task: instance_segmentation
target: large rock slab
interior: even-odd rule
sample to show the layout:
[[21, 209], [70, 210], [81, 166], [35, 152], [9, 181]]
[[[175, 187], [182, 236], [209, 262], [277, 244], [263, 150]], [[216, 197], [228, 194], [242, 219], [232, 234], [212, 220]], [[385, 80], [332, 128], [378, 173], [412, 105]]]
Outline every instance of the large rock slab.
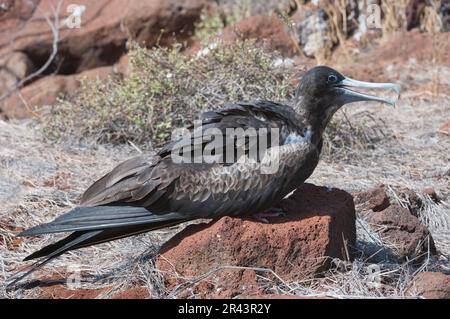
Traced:
[[[287, 212], [286, 216], [273, 218], [266, 224], [254, 220], [235, 217], [226, 217], [206, 223], [188, 226], [165, 244], [157, 261], [157, 267], [165, 272], [169, 282], [171, 274], [184, 277], [196, 277], [225, 266], [235, 266], [271, 269], [284, 280], [294, 280], [320, 276], [328, 267], [332, 258], [351, 259], [349, 248], [355, 245], [355, 210], [352, 196], [344, 191], [306, 184], [296, 190], [294, 194], [281, 202], [281, 207]], [[242, 271], [234, 276], [238, 282], [233, 284], [236, 292], [242, 292], [244, 288], [254, 286], [257, 281], [256, 277]], [[211, 291], [222, 291], [228, 289], [226, 279], [219, 280], [211, 287]], [[226, 277], [233, 278], [229, 271], [224, 271]], [[250, 280], [239, 280], [238, 276], [254, 279]], [[255, 289], [251, 289], [254, 294]]]

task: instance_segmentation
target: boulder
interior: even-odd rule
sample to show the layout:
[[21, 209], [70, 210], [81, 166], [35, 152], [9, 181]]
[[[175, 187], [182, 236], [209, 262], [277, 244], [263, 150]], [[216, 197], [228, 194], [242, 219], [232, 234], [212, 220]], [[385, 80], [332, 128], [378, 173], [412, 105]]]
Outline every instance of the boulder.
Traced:
[[450, 275], [438, 272], [422, 272], [415, 277], [406, 292], [406, 295], [413, 296], [419, 296], [423, 297], [427, 299], [450, 299]]
[[113, 68], [107, 66], [85, 71], [74, 75], [62, 75], [46, 76], [19, 90], [14, 92], [6, 99], [0, 102], [0, 116], [6, 118], [26, 118], [37, 114], [40, 107], [54, 104], [60, 95], [73, 95], [80, 87], [81, 84], [80, 79], [89, 79], [93, 80], [97, 78], [105, 78], [109, 75], [115, 74]]
[[[128, 39], [134, 39], [147, 46], [171, 44], [175, 41], [185, 41], [189, 38], [194, 27], [194, 22], [198, 19], [203, 8], [206, 4], [206, 0], [188, 0], [184, 1], [170, 0], [163, 1], [155, 0], [130, 0], [125, 3], [120, 0], [102, 0], [96, 1], [78, 0], [75, 8], [73, 1], [62, 0], [59, 12], [59, 23], [61, 27], [59, 31], [58, 54], [53, 64], [45, 73], [50, 74], [56, 71], [60, 74], [72, 74], [88, 69], [112, 64], [118, 60], [126, 50], [126, 43]], [[52, 8], [57, 2], [48, 0], [34, 1], [10, 0], [5, 13], [0, 21], [0, 56], [10, 51], [20, 51], [26, 53], [37, 67], [43, 65], [51, 54], [53, 42], [53, 34], [45, 15], [53, 22]]]
[[365, 215], [372, 227], [380, 236], [385, 246], [391, 249], [392, 253], [400, 262], [413, 259], [418, 262], [422, 260], [427, 256], [428, 252], [433, 255], [436, 254], [436, 248], [432, 237], [428, 229], [420, 222], [418, 218], [412, 215], [409, 210], [398, 205], [392, 205], [382, 211], [369, 213]]
[[26, 1], [16, 0], [5, 0], [1, 2], [0, 15], [0, 20], [1, 30], [10, 35], [13, 31], [18, 29], [24, 26], [25, 22], [32, 17], [40, 1], [41, 0], [30, 0]]
[[361, 192], [354, 194], [355, 205], [361, 205], [359, 206], [363, 211], [371, 210], [377, 212], [386, 209], [390, 204], [389, 197], [386, 191], [386, 185], [379, 185], [367, 191]]
[[[74, 4], [68, 0], [62, 0], [59, 9], [59, 35], [56, 55], [52, 62], [41, 74], [53, 76], [36, 79], [24, 88], [0, 101], [0, 118], [24, 118], [34, 114], [33, 109], [35, 105], [52, 104], [58, 95], [72, 92], [79, 87], [78, 78], [69, 76], [96, 68], [93, 73], [106, 73], [101, 67], [116, 65], [115, 71], [129, 73], [129, 68], [126, 59], [121, 59], [126, 50], [126, 43], [130, 38], [147, 46], [164, 45], [189, 40], [195, 24], [207, 0], [189, 0], [180, 2], [175, 0], [162, 1], [152, 0], [131, 0], [125, 4], [118, 0], [106, 0], [94, 1], [82, 0], [75, 2], [80, 14], [75, 15]], [[49, 0], [36, 0], [30, 1], [10, 0], [2, 7], [0, 23], [0, 56], [3, 60], [0, 64], [0, 96], [4, 95], [22, 79], [36, 69], [44, 65], [53, 52], [54, 36], [47, 17], [54, 23], [53, 2]], [[79, 16], [79, 25], [75, 16]]]
[[[191, 225], [176, 235], [163, 246], [156, 267], [165, 272], [169, 286], [176, 286], [179, 276], [196, 277], [215, 270], [211, 275], [212, 284], [205, 289], [212, 291], [232, 292], [228, 297], [243, 293], [258, 294], [257, 268], [271, 269], [284, 280], [297, 280], [319, 276], [328, 268], [333, 258], [347, 259], [352, 257], [350, 247], [354, 247], [356, 238], [355, 221], [355, 211], [352, 196], [344, 191], [335, 189], [331, 190], [309, 184], [305, 184], [296, 190], [292, 196], [283, 200], [280, 204], [287, 214], [283, 217], [272, 218], [268, 224], [249, 219], [234, 217], [226, 217], [206, 223]], [[251, 267], [247, 270], [220, 268], [225, 266]], [[230, 288], [230, 277], [233, 281]]]

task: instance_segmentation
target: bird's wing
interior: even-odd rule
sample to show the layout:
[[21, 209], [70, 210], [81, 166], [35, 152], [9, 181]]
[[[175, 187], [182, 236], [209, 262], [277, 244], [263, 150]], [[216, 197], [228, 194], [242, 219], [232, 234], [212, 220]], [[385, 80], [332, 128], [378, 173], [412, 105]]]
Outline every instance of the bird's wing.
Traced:
[[[211, 142], [215, 138], [214, 134], [219, 133], [224, 137], [229, 137], [234, 132], [239, 133], [238, 129], [250, 135], [249, 129], [254, 129], [258, 132], [261, 129], [266, 129], [268, 135], [267, 137], [270, 148], [271, 134], [270, 128], [279, 129], [280, 137], [279, 144], [283, 144], [288, 134], [298, 129], [294, 120], [295, 114], [292, 108], [286, 105], [268, 101], [255, 101], [257, 102], [227, 104], [223, 110], [204, 112], [199, 126], [194, 125], [188, 128], [188, 134], [169, 143], [158, 152], [161, 157], [165, 157], [171, 154], [178, 154], [189, 157], [194, 162], [196, 152], [202, 155], [206, 145]], [[219, 149], [215, 150], [215, 155], [226, 154], [227, 148], [231, 147], [231, 152], [238, 153], [238, 148], [242, 148], [247, 156], [249, 149], [249, 140], [245, 139], [243, 145], [237, 145], [235, 140], [224, 138]], [[259, 138], [252, 141], [259, 142]], [[192, 146], [187, 149], [186, 146]]]
[[[220, 132], [226, 136], [228, 128], [234, 129], [239, 128], [245, 130], [249, 128], [259, 129], [264, 128], [268, 129], [275, 128], [281, 129], [280, 143], [282, 144], [288, 133], [296, 128], [293, 122], [293, 111], [289, 106], [267, 101], [257, 101], [259, 102], [229, 104], [223, 110], [207, 112], [202, 115], [202, 124], [199, 128], [189, 127], [190, 134], [179, 138], [169, 143], [164, 147], [152, 158], [145, 156], [136, 157], [126, 161], [116, 167], [110, 172], [93, 184], [82, 196], [81, 205], [86, 206], [109, 205], [119, 205], [152, 207], [150, 206], [164, 195], [168, 195], [181, 175], [186, 175], [186, 171], [207, 171], [213, 169], [217, 171], [222, 167], [230, 165], [229, 163], [196, 163], [194, 159], [199, 149], [201, 154], [213, 137], [214, 132]], [[216, 153], [226, 154], [232, 142], [231, 149], [237, 155], [237, 147], [243, 148], [243, 153], [248, 153], [250, 147], [249, 140], [245, 140], [245, 144], [237, 146], [231, 141], [225, 141], [221, 147]], [[192, 163], [175, 164], [172, 160], [173, 154], [192, 159]]]
[[[173, 162], [171, 156], [173, 151], [186, 151], [190, 157], [200, 147], [202, 151], [206, 143], [195, 143], [198, 139], [193, 133], [168, 144], [155, 157], [139, 156], [123, 162], [93, 184], [82, 196], [81, 206], [69, 211], [48, 224], [38, 225], [19, 234], [21, 236], [32, 236], [49, 233], [68, 232], [74, 231], [71, 235], [28, 256], [25, 260], [43, 258], [33, 265], [22, 275], [14, 279], [12, 285], [51, 260], [68, 251], [104, 242], [109, 241], [176, 224], [202, 216], [193, 215], [198, 209], [209, 214], [221, 214], [241, 212], [258, 207], [262, 202], [266, 203], [273, 200], [273, 189], [283, 185], [293, 165], [299, 165], [303, 162], [294, 156], [298, 146], [287, 145], [284, 160], [283, 170], [275, 175], [276, 183], [267, 175], [258, 175], [252, 165], [237, 163], [229, 165], [222, 163], [198, 163], [178, 164]], [[281, 128], [284, 132], [280, 142], [284, 143], [285, 133], [294, 128], [292, 111], [286, 106], [270, 102], [232, 104], [220, 111], [208, 112], [203, 115], [203, 126], [198, 130], [208, 138], [207, 128], [215, 128], [226, 134], [226, 128]], [[179, 145], [198, 145], [187, 150]], [[209, 206], [207, 199], [215, 204]], [[244, 149], [249, 149], [246, 141]], [[173, 201], [179, 205], [174, 208]], [[164, 208], [158, 210], [156, 206]]]

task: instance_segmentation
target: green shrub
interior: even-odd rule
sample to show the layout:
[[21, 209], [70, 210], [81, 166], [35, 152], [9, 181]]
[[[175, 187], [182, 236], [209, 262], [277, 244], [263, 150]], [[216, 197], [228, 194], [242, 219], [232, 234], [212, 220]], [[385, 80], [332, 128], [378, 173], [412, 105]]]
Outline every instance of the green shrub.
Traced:
[[154, 146], [158, 146], [170, 139], [171, 129], [191, 123], [203, 110], [220, 108], [227, 102], [257, 99], [283, 100], [288, 98], [293, 88], [289, 83], [293, 70], [273, 66], [275, 55], [255, 46], [252, 42], [246, 41], [228, 45], [219, 45], [201, 57], [184, 54], [179, 47], [146, 49], [134, 45], [130, 51], [132, 74], [124, 79], [111, 78], [99, 81], [84, 81], [80, 92], [70, 99], [62, 100], [51, 108], [50, 115], [43, 118], [44, 131], [49, 137], [58, 139], [68, 137], [89, 138], [101, 143], [125, 143], [129, 141], [142, 147], [152, 142]]

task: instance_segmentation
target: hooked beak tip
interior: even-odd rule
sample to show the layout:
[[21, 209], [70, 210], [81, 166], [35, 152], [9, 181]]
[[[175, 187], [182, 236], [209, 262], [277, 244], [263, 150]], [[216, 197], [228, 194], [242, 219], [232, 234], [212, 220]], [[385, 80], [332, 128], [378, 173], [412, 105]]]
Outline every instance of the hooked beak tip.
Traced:
[[[341, 81], [340, 85], [346, 92], [349, 97], [349, 101], [365, 101], [363, 100], [371, 101], [369, 100], [385, 103], [395, 107], [397, 102], [400, 97], [401, 93], [401, 89], [398, 84], [390, 83], [376, 83], [366, 82], [355, 80], [349, 78], [345, 78], [345, 79]], [[348, 87], [360, 88], [367, 89], [387, 89], [395, 91], [397, 94], [397, 98], [395, 101], [390, 99], [378, 97], [353, 91], [348, 89]]]
[[393, 84], [392, 90], [393, 89], [397, 94], [397, 100], [401, 98], [401, 89], [400, 85], [396, 84]]

